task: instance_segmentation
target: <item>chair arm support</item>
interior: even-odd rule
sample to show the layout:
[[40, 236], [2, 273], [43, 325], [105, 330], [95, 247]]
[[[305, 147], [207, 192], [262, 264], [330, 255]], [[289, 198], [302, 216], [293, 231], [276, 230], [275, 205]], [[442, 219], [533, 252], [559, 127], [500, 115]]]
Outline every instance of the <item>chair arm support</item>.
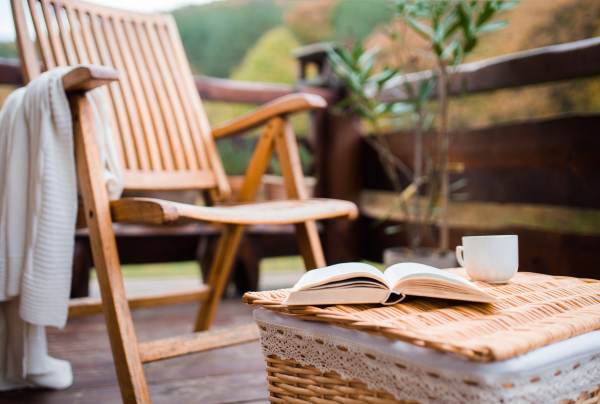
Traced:
[[67, 94], [79, 92], [87, 92], [103, 85], [119, 79], [117, 70], [109, 67], [94, 65], [80, 65], [69, 72], [62, 77], [63, 88]]
[[130, 198], [124, 198], [110, 202], [111, 215], [114, 222], [137, 223], [160, 224], [175, 224], [180, 218], [180, 216], [175, 203], [168, 201], [156, 199], [132, 197]]
[[322, 97], [317, 95], [304, 93], [296, 93], [281, 97], [241, 116], [232, 120], [216, 125], [212, 127], [213, 135], [216, 138], [237, 134], [253, 129], [262, 125], [272, 118], [278, 116], [283, 116], [310, 110], [325, 108], [327, 107], [327, 101]]

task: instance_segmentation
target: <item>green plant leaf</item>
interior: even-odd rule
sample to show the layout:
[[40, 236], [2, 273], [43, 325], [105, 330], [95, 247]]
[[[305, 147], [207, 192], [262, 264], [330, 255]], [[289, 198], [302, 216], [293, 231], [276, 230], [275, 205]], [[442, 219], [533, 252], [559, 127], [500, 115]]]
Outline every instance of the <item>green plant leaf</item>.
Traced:
[[434, 88], [435, 88], [437, 81], [435, 76], [434, 76], [430, 78], [426, 84], [422, 81], [420, 82], [419, 91], [419, 97], [418, 104], [420, 105], [424, 105], [429, 99]]
[[485, 33], [492, 32], [505, 28], [509, 23], [509, 21], [507, 20], [502, 20], [498, 21], [493, 21], [482, 25], [477, 28], [477, 32], [481, 33]]
[[358, 56], [356, 64], [360, 66], [361, 64], [365, 63], [366, 60], [370, 59], [374, 59], [376, 55], [381, 49], [380, 45], [375, 45], [374, 47], [355, 56]]
[[340, 109], [344, 108], [352, 104], [353, 100], [354, 101], [352, 97], [347, 97], [345, 98], [337, 103], [336, 103], [335, 107], [339, 108]]
[[400, 72], [396, 69], [394, 69], [387, 67], [384, 70], [368, 78], [366, 82], [371, 83], [383, 84], [393, 78], [400, 74]]
[[454, 39], [443, 51], [440, 56], [442, 59], [447, 60], [456, 53], [457, 49], [459, 49], [460, 45], [460, 43], [458, 39]]
[[397, 102], [392, 103], [389, 109], [390, 113], [394, 115], [403, 115], [409, 113], [414, 112], [415, 108], [415, 105], [411, 103], [399, 101]]
[[510, 10], [516, 7], [521, 3], [517, 1], [507, 1], [505, 2], [499, 2], [499, 4], [497, 8], [497, 11], [502, 12]]
[[406, 22], [419, 34], [423, 37], [428, 40], [432, 40], [434, 35], [434, 32], [432, 28], [422, 23], [417, 20], [410, 17], [406, 17]]
[[373, 113], [377, 116], [383, 114], [388, 111], [388, 110], [390, 106], [388, 103], [380, 103], [373, 108]]
[[337, 52], [340, 56], [346, 63], [348, 66], [352, 67], [356, 65], [356, 61], [352, 54], [349, 50], [344, 47], [340, 47]]
[[357, 113], [363, 117], [364, 118], [371, 122], [375, 122], [376, 119], [372, 112], [362, 104], [356, 104], [355, 108]]

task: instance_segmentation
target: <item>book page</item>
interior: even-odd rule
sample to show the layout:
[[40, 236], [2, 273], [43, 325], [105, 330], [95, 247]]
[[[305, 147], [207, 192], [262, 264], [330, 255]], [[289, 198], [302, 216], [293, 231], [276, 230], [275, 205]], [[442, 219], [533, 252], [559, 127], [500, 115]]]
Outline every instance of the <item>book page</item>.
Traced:
[[[390, 291], [386, 289], [370, 288], [354, 287], [347, 288], [336, 288], [328, 290], [307, 290], [291, 292], [288, 297], [284, 300], [283, 304], [292, 306], [295, 305], [324, 305], [347, 304], [363, 304], [384, 303], [390, 296]], [[398, 295], [393, 294], [395, 300], [399, 300]]]
[[292, 291], [306, 290], [312, 287], [331, 282], [358, 277], [365, 277], [373, 279], [377, 282], [381, 282], [383, 286], [387, 286], [388, 283], [381, 272], [376, 268], [370, 265], [362, 263], [342, 263], [312, 270], [305, 273], [292, 289]]
[[384, 275], [392, 289], [395, 289], [401, 281], [413, 278], [424, 278], [437, 279], [462, 285], [483, 292], [483, 290], [467, 280], [457, 275], [431, 266], [415, 263], [401, 263], [390, 266], [385, 270]]

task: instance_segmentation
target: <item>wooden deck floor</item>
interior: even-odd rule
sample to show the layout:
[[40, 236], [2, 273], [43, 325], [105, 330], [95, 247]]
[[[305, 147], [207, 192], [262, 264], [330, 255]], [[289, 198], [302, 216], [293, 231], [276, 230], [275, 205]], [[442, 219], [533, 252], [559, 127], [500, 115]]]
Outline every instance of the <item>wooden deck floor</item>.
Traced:
[[[146, 364], [145, 370], [153, 403], [205, 403], [267, 403], [267, 387], [265, 365], [259, 341]], [[34, 390], [29, 389], [0, 393], [0, 403], [63, 404], [121, 403], [121, 398], [102, 314], [70, 319], [64, 330], [48, 329], [49, 354], [54, 357], [69, 360], [74, 369], [74, 382], [72, 387], [64, 391]], [[133, 310], [134, 321], [139, 341], [145, 341], [190, 332], [197, 309], [196, 304]], [[222, 300], [214, 328], [252, 323], [252, 308], [243, 305], [240, 298]]]

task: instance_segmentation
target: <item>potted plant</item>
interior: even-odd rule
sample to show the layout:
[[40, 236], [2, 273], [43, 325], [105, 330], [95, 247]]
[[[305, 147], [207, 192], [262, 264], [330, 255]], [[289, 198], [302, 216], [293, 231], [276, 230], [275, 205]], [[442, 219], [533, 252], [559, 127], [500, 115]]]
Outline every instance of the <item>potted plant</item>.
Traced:
[[[500, 12], [508, 10], [519, 4], [515, 1], [451, 0], [398, 0], [394, 2], [398, 18], [409, 28], [427, 40], [428, 47], [422, 51], [428, 53], [435, 62], [436, 67], [430, 76], [413, 85], [401, 74], [400, 67], [386, 67], [377, 72], [375, 68], [377, 48], [366, 50], [358, 42], [351, 51], [342, 47], [328, 52], [332, 69], [346, 86], [350, 95], [337, 105], [358, 114], [370, 125], [369, 135], [364, 138], [376, 151], [383, 168], [397, 195], [394, 205], [378, 222], [385, 222], [396, 209], [402, 209], [405, 228], [411, 247], [390, 249], [385, 252], [384, 261], [386, 265], [404, 261], [415, 261], [439, 267], [456, 266], [454, 252], [448, 250], [448, 204], [449, 196], [448, 151], [450, 144], [448, 125], [448, 95], [451, 87], [452, 73], [476, 47], [480, 36], [507, 26], [508, 21], [491, 21]], [[409, 168], [392, 153], [381, 129], [395, 126], [413, 124], [415, 141], [413, 170]], [[425, 137], [433, 121], [437, 116], [437, 154], [431, 155], [423, 146]], [[404, 84], [397, 101], [387, 102], [382, 99], [381, 94], [388, 84], [400, 82]], [[434, 223], [439, 225], [439, 245], [437, 249], [426, 249], [422, 247], [423, 238], [429, 233]], [[438, 112], [434, 114], [429, 101], [435, 91], [438, 99]], [[399, 174], [410, 180], [410, 185], [402, 187]], [[401, 37], [395, 31], [392, 38]]]

